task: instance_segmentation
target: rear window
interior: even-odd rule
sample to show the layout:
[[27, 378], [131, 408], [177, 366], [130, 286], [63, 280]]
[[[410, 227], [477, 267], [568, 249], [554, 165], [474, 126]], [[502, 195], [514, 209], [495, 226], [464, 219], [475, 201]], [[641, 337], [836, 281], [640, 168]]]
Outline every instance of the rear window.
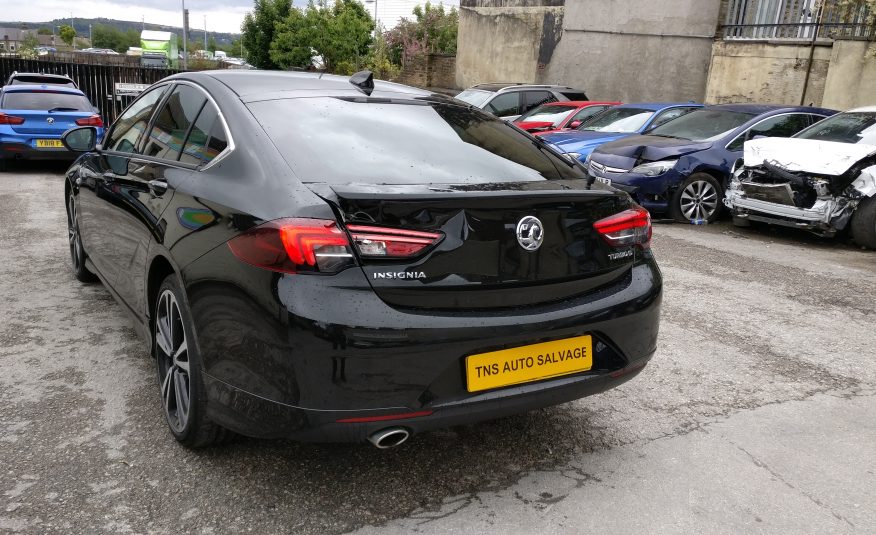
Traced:
[[70, 87], [76, 87], [72, 80], [68, 80], [63, 78], [49, 77], [37, 75], [15, 75], [11, 81], [11, 85], [28, 84], [45, 84], [58, 85]]
[[81, 95], [48, 91], [30, 92], [15, 91], [6, 93], [0, 106], [5, 109], [16, 110], [45, 110], [56, 109], [60, 111], [93, 111], [93, 108], [87, 98]]
[[349, 99], [318, 97], [253, 102], [248, 106], [299, 178], [304, 182], [390, 184], [420, 184], [439, 183], [452, 184], [527, 181], [585, 178], [582, 172], [570, 166], [559, 156], [514, 127], [484, 113], [456, 105], [434, 102], [388, 101], [384, 99]]

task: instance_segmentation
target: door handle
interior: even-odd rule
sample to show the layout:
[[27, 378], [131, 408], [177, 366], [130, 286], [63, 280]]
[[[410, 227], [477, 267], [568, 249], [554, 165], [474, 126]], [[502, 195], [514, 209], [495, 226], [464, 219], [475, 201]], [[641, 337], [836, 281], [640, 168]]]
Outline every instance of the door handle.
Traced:
[[168, 185], [165, 180], [150, 180], [148, 183], [149, 188], [153, 195], [161, 197], [168, 189]]

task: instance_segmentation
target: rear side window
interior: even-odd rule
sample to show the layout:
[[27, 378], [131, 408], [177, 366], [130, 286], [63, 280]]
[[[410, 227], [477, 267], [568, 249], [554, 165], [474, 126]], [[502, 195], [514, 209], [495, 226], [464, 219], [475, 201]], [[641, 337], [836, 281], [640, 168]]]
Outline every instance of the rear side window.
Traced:
[[545, 91], [525, 91], [523, 94], [524, 105], [521, 111], [524, 113], [536, 107], [546, 103], [558, 101], [557, 100], [552, 93]]
[[31, 92], [12, 91], [5, 93], [1, 108], [14, 110], [46, 110], [69, 111], [93, 111], [92, 105], [85, 96], [74, 94], [49, 91], [35, 91]]
[[651, 128], [655, 128], [683, 115], [684, 115], [698, 108], [684, 107], [679, 108], [674, 108], [660, 112], [649, 127]]
[[560, 93], [571, 101], [588, 101], [589, 99], [584, 92], [564, 91], [560, 91]]
[[327, 97], [281, 99], [249, 103], [248, 107], [263, 127], [277, 149], [302, 181], [335, 184], [365, 183], [372, 184], [430, 184], [499, 183], [584, 178], [582, 172], [517, 128], [480, 111], [444, 102], [388, 102], [384, 99], [355, 100]]
[[751, 128], [748, 138], [752, 139], [758, 136], [769, 137], [790, 137], [810, 125], [809, 114], [789, 114], [773, 117], [765, 120]]
[[519, 92], [513, 92], [499, 95], [488, 104], [486, 109], [498, 117], [502, 117], [520, 115], [519, 106]]
[[212, 160], [227, 147], [227, 139], [225, 131], [216, 109], [211, 103], [207, 103], [202, 110], [191, 129], [180, 158], [181, 162], [197, 165], [204, 165]]
[[147, 156], [171, 160], [178, 160], [182, 148], [191, 127], [206, 102], [206, 98], [202, 92], [192, 86], [179, 85], [165, 102], [154, 119], [153, 126], [147, 138], [143, 154]]
[[165, 85], [148, 90], [127, 109], [115, 123], [103, 146], [106, 150], [122, 152], [135, 152], [140, 138], [145, 131], [155, 106], [169, 87]]

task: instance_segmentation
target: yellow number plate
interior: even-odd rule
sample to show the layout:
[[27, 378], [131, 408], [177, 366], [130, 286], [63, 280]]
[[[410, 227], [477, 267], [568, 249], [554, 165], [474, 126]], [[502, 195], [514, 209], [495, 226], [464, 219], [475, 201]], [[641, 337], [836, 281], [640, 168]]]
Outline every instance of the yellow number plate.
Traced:
[[475, 392], [505, 386], [528, 382], [590, 370], [592, 366], [592, 339], [590, 335], [577, 337], [468, 356], [466, 362], [467, 388], [469, 392]]
[[41, 148], [64, 148], [63, 144], [62, 144], [61, 140], [49, 139], [36, 139], [36, 147]]

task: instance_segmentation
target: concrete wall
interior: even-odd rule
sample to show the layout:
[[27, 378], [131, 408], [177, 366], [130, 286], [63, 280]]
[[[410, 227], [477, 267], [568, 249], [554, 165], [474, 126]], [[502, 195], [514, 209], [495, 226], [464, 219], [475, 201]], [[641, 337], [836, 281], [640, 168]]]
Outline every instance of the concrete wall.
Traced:
[[560, 37], [564, 0], [461, 0], [456, 66], [456, 81], [459, 88], [486, 82], [534, 82], [538, 80], [539, 65], [550, 61], [550, 55]]
[[[805, 43], [726, 41], [716, 41], [712, 47], [711, 63], [705, 100], [709, 103], [753, 102], [796, 105], [800, 104], [809, 61], [810, 45]], [[816, 46], [808, 86], [802, 100], [804, 104], [822, 105], [832, 52], [830, 43], [823, 43]]]
[[574, 0], [566, 3], [562, 38], [554, 52], [553, 60], [540, 78], [543, 82], [560, 83], [583, 87], [591, 98], [629, 101], [701, 101], [704, 95], [712, 42], [717, 29], [721, 0], [632, 0], [608, 2], [604, 0]]
[[840, 40], [835, 43], [831, 55], [830, 66], [825, 83], [823, 105], [830, 108], [842, 110], [863, 106], [869, 106], [876, 105], [876, 58], [869, 51], [869, 47], [874, 44], [860, 41]]

